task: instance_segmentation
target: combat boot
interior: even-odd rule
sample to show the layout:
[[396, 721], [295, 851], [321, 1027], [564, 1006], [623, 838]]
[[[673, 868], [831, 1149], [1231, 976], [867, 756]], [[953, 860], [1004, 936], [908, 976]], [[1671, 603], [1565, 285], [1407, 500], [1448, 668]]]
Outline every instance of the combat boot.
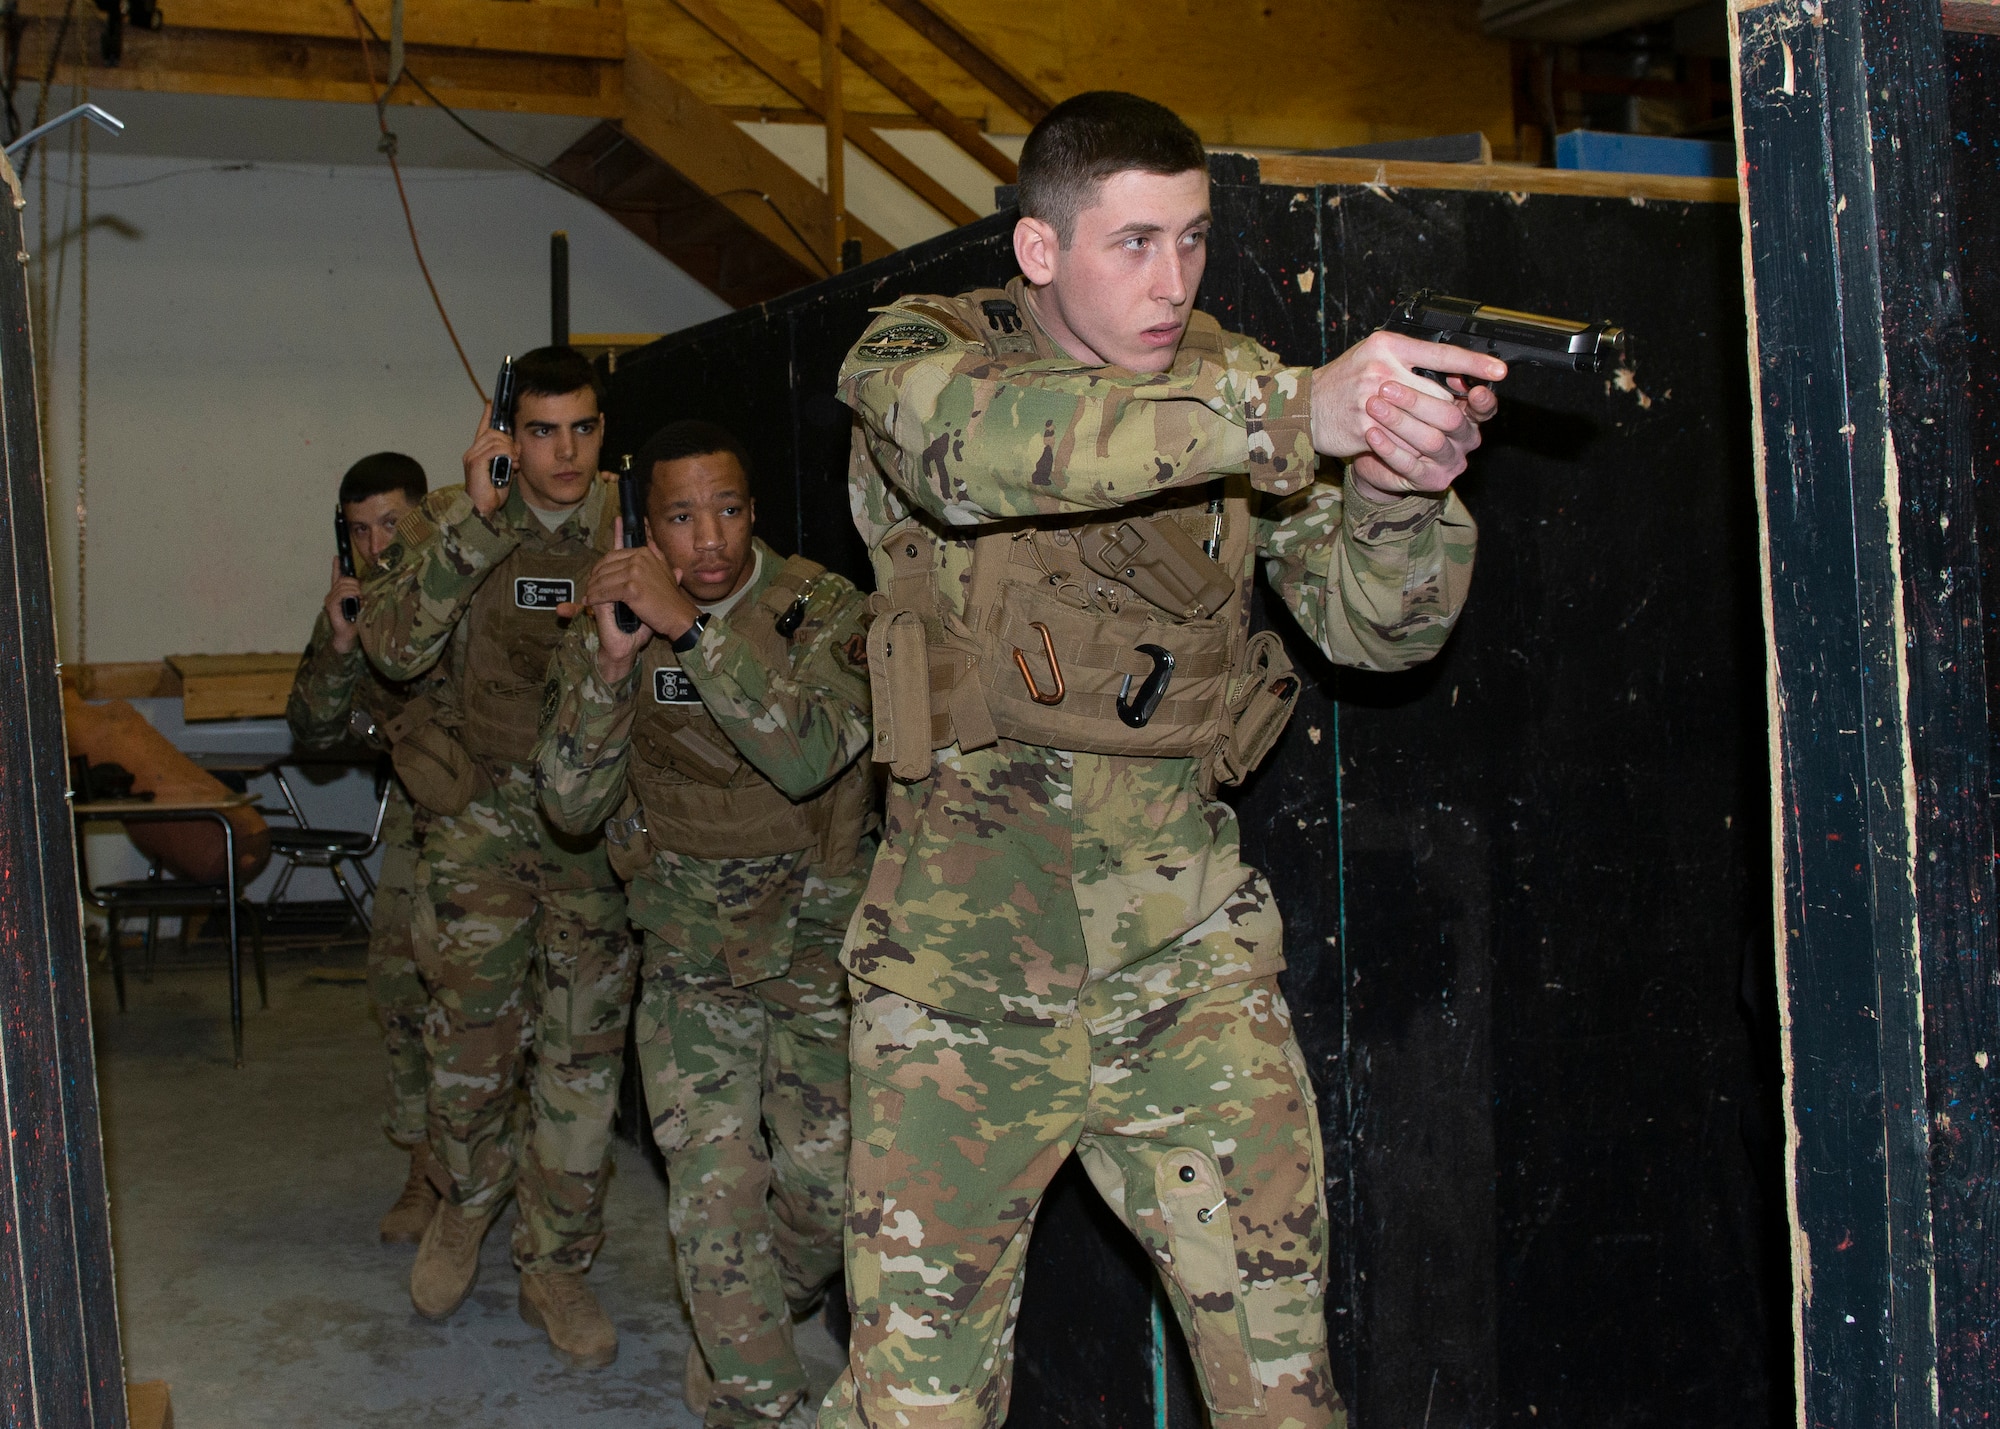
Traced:
[[423, 1235], [411, 1273], [410, 1289], [412, 1304], [419, 1314], [433, 1320], [445, 1320], [460, 1306], [476, 1282], [480, 1247], [495, 1213], [468, 1214], [448, 1200], [441, 1199]]
[[398, 1198], [379, 1223], [379, 1238], [383, 1244], [412, 1244], [420, 1241], [433, 1218], [441, 1197], [429, 1175], [433, 1163], [427, 1140], [411, 1148], [408, 1178]]
[[615, 1361], [618, 1345], [616, 1331], [579, 1271], [528, 1272], [520, 1272], [519, 1313], [525, 1322], [545, 1332], [556, 1354], [574, 1368], [601, 1368]]

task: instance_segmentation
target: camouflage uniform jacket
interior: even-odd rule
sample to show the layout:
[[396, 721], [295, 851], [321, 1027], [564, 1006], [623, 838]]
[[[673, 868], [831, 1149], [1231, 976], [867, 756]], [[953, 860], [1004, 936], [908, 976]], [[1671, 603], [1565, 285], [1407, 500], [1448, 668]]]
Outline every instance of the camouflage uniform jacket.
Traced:
[[491, 516], [480, 515], [462, 485], [432, 490], [418, 507], [404, 517], [377, 573], [366, 581], [359, 622], [361, 642], [373, 664], [388, 678], [409, 680], [440, 666], [446, 683], [455, 694], [463, 692], [470, 632], [465, 614], [489, 574], [517, 550], [541, 551], [582, 543], [606, 546], [617, 501], [610, 483], [594, 482], [588, 497], [551, 532], [527, 506], [518, 480], [503, 505]]
[[[1223, 333], [1220, 359], [1183, 348], [1169, 372], [1146, 375], [1071, 359], [1041, 330], [1020, 278], [1008, 290], [1036, 345], [1033, 354], [994, 357], [976, 336], [938, 319], [938, 299], [908, 298], [883, 311], [842, 365], [838, 395], [856, 414], [849, 474], [851, 507], [885, 590], [891, 574], [881, 543], [892, 526], [914, 516], [939, 537], [934, 582], [941, 615], [963, 619], [974, 538], [997, 522], [1082, 523], [1131, 503], [1232, 477], [1252, 485], [1255, 535], [1239, 575], [1246, 604], [1259, 556], [1273, 586], [1313, 641], [1335, 662], [1383, 671], [1427, 661], [1444, 645], [1467, 594], [1477, 533], [1458, 497], [1411, 496], [1383, 506], [1313, 478], [1309, 368], [1289, 367], [1245, 336]], [[994, 748], [941, 751], [933, 778], [890, 786], [884, 846], [843, 955], [856, 976], [933, 1007], [974, 1017], [1043, 1022], [1130, 1016], [1204, 990], [1267, 975], [1282, 967], [1281, 939], [1263, 880], [1241, 863], [1234, 811], [1202, 793], [1198, 760], [1087, 754], [1002, 741]], [[983, 870], [938, 890], [938, 859], [978, 860]], [[1270, 935], [1249, 929], [1260, 909]], [[1039, 907], [1043, 895], [1070, 907]]]
[[[310, 750], [330, 749], [351, 738], [377, 750], [388, 747], [384, 728], [414, 695], [422, 681], [389, 681], [372, 666], [359, 644], [344, 654], [334, 649], [330, 619], [323, 609], [319, 614], [288, 699], [286, 718], [296, 744]], [[355, 710], [366, 712], [366, 721], [350, 721]]]
[[[798, 801], [820, 790], [868, 750], [872, 738], [865, 662], [866, 599], [849, 581], [830, 571], [814, 583], [803, 621], [790, 640], [790, 669], [772, 670], [728, 620], [710, 620], [697, 647], [680, 660], [709, 714], [741, 754], [786, 795]], [[599, 641], [595, 623], [579, 620], [567, 634], [550, 671], [562, 692], [537, 753], [544, 811], [557, 827], [578, 834], [597, 827], [615, 812], [626, 790], [632, 731], [645, 659], [617, 684], [607, 685], [596, 670]], [[784, 559], [759, 540], [760, 570], [732, 609], [732, 615], [754, 606], [783, 568]]]

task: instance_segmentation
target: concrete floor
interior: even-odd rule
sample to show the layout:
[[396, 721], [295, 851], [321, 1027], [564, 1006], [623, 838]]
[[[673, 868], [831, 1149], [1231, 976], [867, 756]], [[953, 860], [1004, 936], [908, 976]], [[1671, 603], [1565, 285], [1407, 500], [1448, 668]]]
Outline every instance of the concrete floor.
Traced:
[[[359, 981], [360, 949], [353, 946], [272, 953], [269, 1011], [258, 1011], [246, 971], [246, 1068], [230, 1067], [225, 975], [219, 965], [162, 967], [146, 985], [131, 971], [127, 1012], [117, 1013], [106, 973], [92, 980], [119, 1306], [128, 1380], [168, 1380], [178, 1423], [193, 1429], [473, 1426], [698, 1429], [680, 1396], [689, 1332], [672, 1273], [662, 1182], [635, 1148], [621, 1140], [607, 1206], [607, 1240], [590, 1280], [622, 1336], [618, 1362], [595, 1373], [566, 1369], [516, 1313], [516, 1277], [507, 1254], [511, 1211], [486, 1239], [477, 1289], [446, 1325], [417, 1318], [407, 1300], [407, 1275], [414, 1248], [380, 1245], [375, 1224], [399, 1191], [407, 1161], [380, 1133], [381, 1053]], [[839, 1354], [817, 1319], [800, 1327], [800, 1348], [820, 1391], [837, 1373]]]

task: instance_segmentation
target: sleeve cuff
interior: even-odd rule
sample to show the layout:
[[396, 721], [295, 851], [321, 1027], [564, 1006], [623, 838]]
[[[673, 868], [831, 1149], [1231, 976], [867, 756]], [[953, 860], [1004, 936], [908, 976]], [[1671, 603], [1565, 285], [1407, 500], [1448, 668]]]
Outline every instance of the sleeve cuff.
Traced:
[[1343, 519], [1349, 531], [1362, 543], [1376, 544], [1413, 537], [1431, 526], [1443, 511], [1446, 498], [1419, 493], [1410, 494], [1388, 503], [1380, 503], [1358, 492], [1349, 482], [1343, 485]]
[[1287, 496], [1306, 487], [1314, 481], [1318, 457], [1312, 446], [1311, 406], [1312, 368], [1282, 367], [1255, 377], [1243, 411], [1248, 447], [1247, 468], [1253, 487], [1261, 491]]
[[436, 514], [436, 522], [453, 551], [465, 558], [467, 567], [474, 571], [491, 568], [507, 558], [519, 544], [519, 534], [495, 524], [491, 518], [479, 512], [463, 488], [454, 488], [447, 492]]

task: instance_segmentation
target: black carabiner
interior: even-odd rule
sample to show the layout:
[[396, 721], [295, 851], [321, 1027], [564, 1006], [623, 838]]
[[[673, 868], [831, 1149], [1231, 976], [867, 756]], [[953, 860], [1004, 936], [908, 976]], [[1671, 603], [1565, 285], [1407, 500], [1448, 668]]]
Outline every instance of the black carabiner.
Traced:
[[1143, 728], [1157, 710], [1169, 683], [1176, 664], [1175, 656], [1162, 646], [1148, 643], [1137, 646], [1137, 651], [1150, 657], [1154, 665], [1141, 686], [1136, 700], [1128, 703], [1132, 678], [1128, 673], [1115, 704], [1119, 718], [1131, 728]]
[[776, 633], [788, 639], [798, 630], [804, 619], [808, 605], [817, 583], [817, 576], [804, 585], [794, 602], [773, 622]]

